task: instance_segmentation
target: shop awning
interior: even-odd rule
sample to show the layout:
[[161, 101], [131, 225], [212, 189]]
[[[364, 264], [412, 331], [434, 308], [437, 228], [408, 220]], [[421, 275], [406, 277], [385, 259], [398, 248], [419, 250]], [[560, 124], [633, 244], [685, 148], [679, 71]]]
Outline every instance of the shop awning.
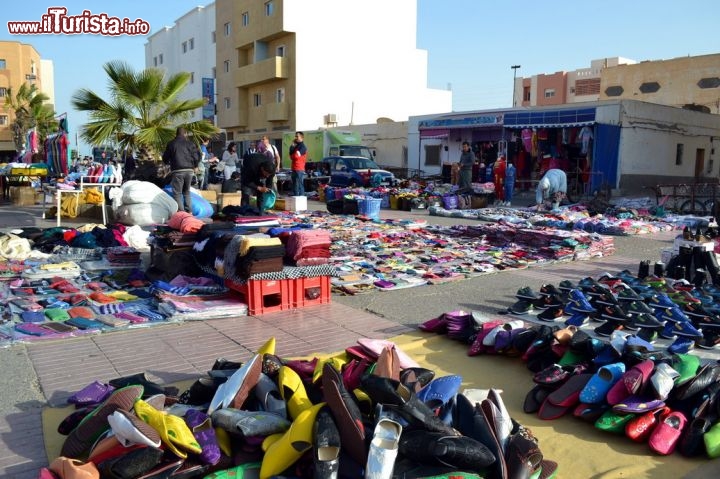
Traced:
[[503, 113], [486, 113], [488, 114], [466, 115], [454, 115], [442, 116], [430, 119], [420, 121], [418, 127], [420, 131], [438, 129], [460, 129], [464, 128], [466, 129], [482, 127], [488, 127], [501, 126], [503, 122]]
[[445, 128], [430, 128], [426, 129], [420, 129], [420, 139], [438, 139], [447, 138], [449, 135], [449, 129]]
[[506, 128], [520, 129], [527, 128], [559, 128], [576, 127], [595, 124], [596, 108], [583, 108], [581, 109], [570, 109], [538, 111], [509, 112], [505, 114], [503, 123]]

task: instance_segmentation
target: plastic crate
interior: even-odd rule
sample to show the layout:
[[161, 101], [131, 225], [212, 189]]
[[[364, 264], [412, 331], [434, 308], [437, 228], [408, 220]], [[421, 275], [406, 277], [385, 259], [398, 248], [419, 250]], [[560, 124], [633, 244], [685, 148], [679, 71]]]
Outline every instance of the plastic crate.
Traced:
[[249, 280], [245, 283], [241, 283], [226, 279], [225, 284], [228, 288], [232, 289], [242, 294], [248, 306], [248, 315], [260, 315], [280, 311], [289, 310], [291, 306], [291, 294], [290, 289], [293, 280], [288, 279], [280, 280]]
[[331, 303], [331, 288], [329, 276], [318, 276], [314, 277], [305, 277], [292, 280], [292, 308], [301, 308], [314, 305]]

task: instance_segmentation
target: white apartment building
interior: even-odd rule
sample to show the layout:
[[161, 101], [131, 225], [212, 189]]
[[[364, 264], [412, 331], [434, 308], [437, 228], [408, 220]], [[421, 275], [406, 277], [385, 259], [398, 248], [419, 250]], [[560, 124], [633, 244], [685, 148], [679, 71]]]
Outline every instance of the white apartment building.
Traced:
[[179, 95], [179, 99], [194, 99], [206, 96], [209, 101], [205, 108], [195, 111], [189, 121], [196, 121], [206, 118], [214, 122], [215, 96], [214, 82], [215, 74], [215, 3], [204, 6], [197, 6], [176, 20], [172, 26], [166, 26], [149, 36], [145, 45], [145, 66], [165, 69], [169, 75], [184, 71], [189, 72], [191, 76], [190, 82], [183, 92]]
[[264, 0], [216, 0], [218, 125], [228, 131], [228, 140], [245, 141], [266, 134], [277, 141], [284, 131], [311, 130], [325, 127], [375, 123], [380, 117], [402, 122], [412, 115], [451, 111], [452, 107], [452, 91], [427, 88], [427, 51], [416, 48], [417, 0]]

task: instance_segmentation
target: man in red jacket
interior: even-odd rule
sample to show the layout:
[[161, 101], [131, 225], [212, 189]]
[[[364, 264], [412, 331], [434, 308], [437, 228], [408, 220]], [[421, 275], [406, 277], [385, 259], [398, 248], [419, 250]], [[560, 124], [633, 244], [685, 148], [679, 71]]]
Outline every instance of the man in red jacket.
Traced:
[[291, 161], [291, 178], [293, 185], [293, 196], [305, 196], [304, 184], [305, 167], [307, 156], [307, 148], [304, 142], [304, 132], [297, 131], [293, 142], [289, 149], [289, 154]]

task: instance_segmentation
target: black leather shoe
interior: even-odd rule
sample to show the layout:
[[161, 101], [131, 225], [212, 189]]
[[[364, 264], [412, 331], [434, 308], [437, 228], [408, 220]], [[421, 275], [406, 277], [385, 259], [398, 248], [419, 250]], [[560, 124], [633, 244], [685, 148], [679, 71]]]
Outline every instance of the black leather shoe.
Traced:
[[699, 393], [711, 385], [717, 382], [720, 377], [720, 365], [709, 363], [701, 367], [700, 369], [694, 377], [680, 386], [673, 389], [673, 398], [680, 400], [685, 400]]
[[705, 433], [709, 430], [712, 424], [711, 421], [703, 417], [695, 417], [685, 429], [678, 445], [679, 452], [683, 455], [689, 457], [703, 455], [705, 452], [705, 447], [703, 437]]
[[401, 436], [399, 446], [399, 452], [407, 457], [424, 464], [442, 464], [462, 470], [482, 471], [495, 462], [495, 458], [485, 445], [472, 438], [464, 436], [448, 436], [441, 433], [419, 430], [403, 432]]
[[503, 478], [507, 476], [506, 462], [500, 445], [490, 423], [483, 412], [479, 404], [472, 404], [467, 397], [459, 393], [456, 397], [456, 408], [453, 423], [463, 435], [474, 439], [484, 445], [493, 456], [495, 460], [489, 469], [489, 477]]
[[313, 456], [315, 469], [313, 478], [317, 479], [334, 479], [338, 477], [341, 443], [340, 434], [327, 405], [317, 415], [313, 430], [313, 438], [314, 452]]
[[340, 374], [330, 363], [326, 363], [323, 368], [322, 380], [324, 396], [335, 420], [339, 427], [339, 432], [344, 450], [359, 464], [365, 464], [367, 460], [367, 449], [365, 445], [365, 430], [360, 409], [353, 397], [345, 388]]
[[439, 432], [448, 435], [457, 435], [458, 433], [434, 414], [432, 410], [415, 395], [409, 388], [398, 381], [373, 375], [366, 375], [361, 382], [361, 388], [369, 395], [373, 402], [396, 408], [397, 412], [406, 419], [424, 427], [430, 431]]

